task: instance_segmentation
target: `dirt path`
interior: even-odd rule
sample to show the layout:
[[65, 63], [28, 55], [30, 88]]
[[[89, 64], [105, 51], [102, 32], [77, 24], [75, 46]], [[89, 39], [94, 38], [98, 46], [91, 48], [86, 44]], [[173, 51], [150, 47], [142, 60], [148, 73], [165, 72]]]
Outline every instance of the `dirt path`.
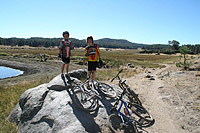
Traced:
[[[167, 103], [163, 102], [163, 100], [162, 99], [166, 96], [162, 96], [159, 92], [159, 88], [163, 88], [164, 86], [163, 80], [162, 80], [159, 78], [158, 78], [157, 74], [161, 73], [164, 70], [168, 69], [170, 66], [171, 65], [167, 65], [166, 68], [159, 69], [149, 69], [146, 74], [145, 72], [144, 72], [133, 77], [126, 79], [127, 80], [127, 84], [131, 86], [139, 95], [143, 102], [144, 107], [147, 108], [152, 115], [155, 119], [155, 124], [151, 127], [150, 127], [145, 130], [151, 133], [184, 133], [185, 131], [186, 130], [182, 130], [171, 118], [172, 117], [170, 117], [173, 112], [169, 112]], [[148, 74], [149, 74], [155, 78], [155, 80], [150, 80], [147, 78], [143, 78]], [[152, 73], [147, 73], [150, 71]]]

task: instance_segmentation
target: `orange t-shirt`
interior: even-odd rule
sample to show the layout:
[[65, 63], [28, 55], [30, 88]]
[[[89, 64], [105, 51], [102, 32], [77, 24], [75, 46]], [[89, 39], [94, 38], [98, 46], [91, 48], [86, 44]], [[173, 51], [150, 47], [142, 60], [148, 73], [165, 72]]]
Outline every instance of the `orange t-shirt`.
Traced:
[[97, 44], [95, 44], [92, 46], [88, 45], [85, 49], [86, 49], [86, 53], [88, 54], [88, 61], [93, 61], [93, 62], [97, 61], [97, 54], [101, 53], [100, 52], [100, 51]]

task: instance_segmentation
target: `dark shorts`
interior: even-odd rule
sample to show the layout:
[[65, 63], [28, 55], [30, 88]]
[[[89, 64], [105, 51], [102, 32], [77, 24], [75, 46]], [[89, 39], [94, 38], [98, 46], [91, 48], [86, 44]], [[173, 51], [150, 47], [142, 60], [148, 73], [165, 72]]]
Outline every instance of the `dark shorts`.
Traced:
[[97, 63], [98, 62], [94, 61], [96, 62], [88, 61], [88, 71], [96, 71]]
[[62, 57], [62, 62], [63, 64], [67, 64], [70, 63], [70, 57], [66, 58]]

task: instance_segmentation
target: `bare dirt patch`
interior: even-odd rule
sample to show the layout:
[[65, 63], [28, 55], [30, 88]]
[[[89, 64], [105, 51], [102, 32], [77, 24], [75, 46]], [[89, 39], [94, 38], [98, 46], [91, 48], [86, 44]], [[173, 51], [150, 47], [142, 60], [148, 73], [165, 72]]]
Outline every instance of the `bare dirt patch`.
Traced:
[[[191, 132], [194, 133], [198, 133], [200, 130], [200, 77], [195, 76], [196, 71], [182, 71], [173, 65], [166, 65], [166, 68], [149, 69], [144, 72], [133, 77], [127, 79], [127, 83], [138, 93], [140, 98], [143, 101], [144, 105], [149, 111], [155, 119], [155, 124], [151, 127], [146, 129], [147, 131], [155, 133], [164, 133], [168, 132], [173, 133], [182, 133], [186, 132], [187, 133]], [[152, 76], [156, 80], [151, 80], [145, 77], [148, 75]]]

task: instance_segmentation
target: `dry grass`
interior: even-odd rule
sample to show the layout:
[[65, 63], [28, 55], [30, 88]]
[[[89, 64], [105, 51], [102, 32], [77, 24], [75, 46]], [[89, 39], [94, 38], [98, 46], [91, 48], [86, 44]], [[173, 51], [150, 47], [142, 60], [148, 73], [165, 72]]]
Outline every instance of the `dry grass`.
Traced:
[[11, 111], [15, 106], [17, 104], [20, 97], [23, 92], [30, 88], [32, 88], [44, 83], [48, 82], [54, 77], [52, 77], [45, 75], [43, 76], [37, 78], [37, 79], [30, 81], [24, 81], [15, 85], [8, 84], [6, 85], [1, 85], [0, 88], [0, 133], [13, 133], [17, 132], [17, 128], [15, 124], [13, 123], [8, 122], [7, 119], [8, 116]]
[[[114, 50], [110, 51], [102, 50], [101, 52], [101, 56], [104, 61], [112, 66], [117, 67], [118, 67], [121, 65], [125, 65], [128, 63], [130, 63], [136, 66], [142, 66], [154, 68], [152, 67], [161, 67], [163, 66], [158, 64], [161, 63], [174, 63], [178, 61], [180, 59], [179, 56], [169, 55], [158, 55], [148, 54], [150, 55], [144, 54], [138, 54], [139, 50]], [[20, 56], [23, 58], [27, 58], [25, 57], [31, 58], [35, 58], [35, 57], [39, 58], [39, 54], [41, 53], [46, 54], [49, 58], [50, 59], [50, 56], [56, 57], [58, 52], [58, 49], [54, 48], [40, 48], [26, 47], [2, 47], [1, 45], [0, 49], [0, 53], [4, 54], [5, 55], [16, 56]], [[85, 51], [86, 50], [77, 48], [78, 49], [73, 50], [72, 53], [72, 58], [76, 59], [74, 61], [81, 58], [82, 61], [85, 61], [86, 59], [85, 55]]]
[[[107, 80], [111, 80], [114, 76], [115, 78], [116, 74], [121, 70], [119, 68], [115, 68], [113, 69], [109, 69], [97, 70], [95, 79], [98, 80], [102, 81], [105, 80], [103, 81]], [[133, 76], [137, 73], [135, 70], [127, 69], [125, 69], [120, 75], [121, 78], [127, 78]]]
[[[158, 63], [172, 63], [178, 60], [179, 58], [178, 56], [160, 55], [146, 55], [138, 54], [138, 50], [116, 50], [108, 51], [102, 50], [101, 52], [101, 56], [104, 62], [105, 62], [113, 66], [113, 68], [111, 69], [101, 69], [97, 71], [96, 75], [96, 79], [99, 80], [111, 80], [118, 72], [120, 70], [120, 66], [129, 63], [133, 64], [134, 66], [157, 67], [161, 67], [163, 66]], [[44, 76], [37, 77], [37, 79], [36, 80], [20, 82], [15, 85], [0, 85], [0, 133], [2, 132], [4, 133], [9, 132], [17, 132], [16, 127], [13, 123], [9, 123], [6, 119], [11, 111], [17, 103], [19, 99], [19, 98], [24, 91], [30, 88], [32, 88], [44, 83], [48, 82], [53, 78], [53, 74], [52, 76], [42, 75]], [[4, 47], [0, 46], [0, 53], [4, 54], [0, 57], [6, 59], [8, 55], [10, 59], [14, 56], [19, 55], [19, 58], [31, 58], [35, 58], [39, 59], [39, 54], [41, 53], [56, 57], [58, 52], [58, 49], [52, 48], [38, 48], [22, 47], [24, 48], [16, 47], [17, 48], [9, 47]], [[75, 59], [71, 61], [78, 62], [85, 62], [86, 58], [84, 55], [85, 53], [84, 49], [76, 49], [72, 51], [72, 58], [74, 58]], [[119, 75], [123, 78], [128, 77], [130, 77], [136, 74], [138, 72], [131, 70], [128, 69], [123, 71], [124, 72]], [[50, 60], [50, 58], [47, 59]]]

